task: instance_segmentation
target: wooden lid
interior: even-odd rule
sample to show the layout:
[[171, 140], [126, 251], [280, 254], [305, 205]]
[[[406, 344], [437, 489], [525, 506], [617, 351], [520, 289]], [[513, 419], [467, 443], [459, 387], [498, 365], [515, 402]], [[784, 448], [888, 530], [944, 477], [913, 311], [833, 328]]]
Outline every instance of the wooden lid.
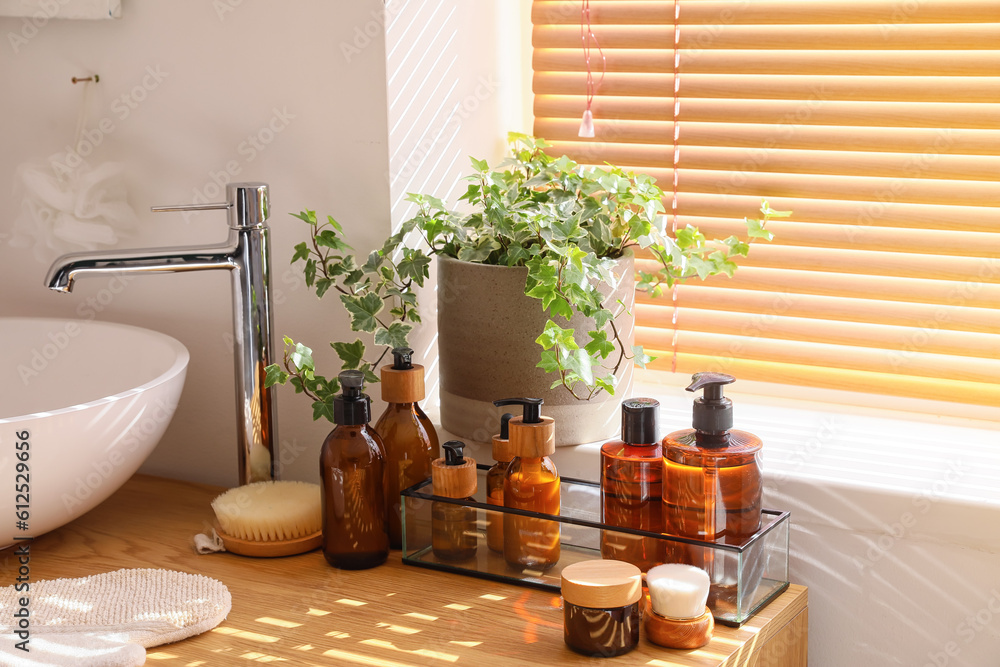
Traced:
[[393, 368], [391, 364], [380, 367], [380, 374], [382, 387], [381, 392], [382, 399], [389, 403], [411, 403], [420, 401], [425, 398], [424, 376], [424, 366], [414, 363], [411, 368], [403, 370]]
[[515, 417], [509, 421], [510, 443], [514, 456], [525, 457], [541, 457], [553, 454], [555, 450], [555, 440], [554, 435], [555, 423], [553, 418], [542, 416], [539, 423], [523, 423], [523, 417]]
[[578, 606], [599, 609], [606, 609], [626, 606], [638, 602], [642, 597], [642, 572], [637, 566], [622, 561], [612, 560], [591, 560], [574, 563], [562, 569], [561, 578], [562, 595], [565, 601]]
[[434, 494], [440, 496], [459, 499], [472, 497], [477, 491], [477, 470], [475, 460], [466, 456], [463, 463], [459, 465], [447, 465], [445, 458], [439, 458], [432, 461], [432, 478]]
[[516, 454], [510, 439], [503, 439], [498, 435], [494, 435], [492, 439], [492, 458], [497, 461], [503, 463], [509, 462]]

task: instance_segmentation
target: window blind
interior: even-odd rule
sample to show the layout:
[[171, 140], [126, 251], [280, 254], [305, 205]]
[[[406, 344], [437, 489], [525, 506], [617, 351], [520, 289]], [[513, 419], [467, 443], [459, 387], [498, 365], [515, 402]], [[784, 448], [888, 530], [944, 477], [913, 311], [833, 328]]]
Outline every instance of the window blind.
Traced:
[[[587, 164], [611, 163], [653, 175], [667, 192], [677, 172], [676, 225], [697, 225], [710, 238], [741, 232], [743, 216], [755, 217], [762, 199], [794, 215], [768, 223], [775, 240], [754, 244], [733, 278], [694, 279], [656, 300], [638, 294], [636, 341], [658, 357], [652, 367], [685, 373], [716, 369], [746, 379], [998, 406], [1000, 402], [1000, 17], [995, 0], [680, 0], [614, 0], [590, 0], [590, 25], [606, 59], [606, 72], [593, 100], [595, 139], [577, 137], [586, 97], [586, 67], [581, 48], [580, 0], [537, 0], [533, 3], [534, 133], [554, 144], [551, 151]], [[675, 21], [679, 48], [675, 119]], [[598, 80], [603, 66], [593, 50], [591, 64]]]

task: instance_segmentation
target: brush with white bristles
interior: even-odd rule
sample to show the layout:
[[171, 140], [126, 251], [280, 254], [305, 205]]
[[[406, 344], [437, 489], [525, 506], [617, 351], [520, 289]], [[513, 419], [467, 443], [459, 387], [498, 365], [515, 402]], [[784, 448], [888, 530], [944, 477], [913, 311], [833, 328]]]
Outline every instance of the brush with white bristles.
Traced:
[[322, 520], [320, 487], [316, 484], [292, 481], [264, 481], [233, 488], [217, 497], [211, 504], [219, 523], [218, 533], [228, 551], [249, 556], [280, 556], [301, 553], [317, 548], [322, 540]]

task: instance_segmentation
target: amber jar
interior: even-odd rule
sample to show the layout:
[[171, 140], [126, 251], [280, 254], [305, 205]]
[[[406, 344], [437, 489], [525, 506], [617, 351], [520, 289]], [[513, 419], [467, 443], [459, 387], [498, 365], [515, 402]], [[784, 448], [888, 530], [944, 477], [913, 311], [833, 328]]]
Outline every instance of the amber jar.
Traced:
[[387, 477], [384, 491], [388, 512], [388, 529], [391, 549], [402, 548], [402, 530], [401, 491], [423, 481], [431, 475], [431, 463], [438, 455], [438, 435], [417, 402], [425, 397], [423, 366], [411, 362], [412, 349], [396, 347], [393, 351], [394, 363], [380, 368], [382, 398], [389, 404], [374, 426], [385, 447]]
[[339, 377], [345, 392], [334, 399], [335, 427], [323, 444], [320, 457], [323, 533], [322, 547], [325, 558], [333, 566], [344, 569], [362, 569], [376, 566], [386, 561], [389, 545], [386, 523], [385, 487], [385, 462], [382, 444], [377, 433], [367, 424], [370, 414], [370, 398], [361, 392], [363, 377], [358, 371], [343, 371]]
[[[501, 418], [500, 434], [493, 436], [492, 449], [492, 455], [496, 462], [488, 471], [486, 477], [486, 484], [487, 504], [504, 507], [504, 480], [509, 463], [514, 455], [509, 438], [509, 422], [513, 415], [506, 412]], [[487, 515], [487, 546], [492, 550], [503, 554], [504, 548], [503, 527], [504, 513], [489, 511]]]
[[[659, 533], [663, 532], [662, 501], [663, 461], [657, 430], [658, 401], [646, 397], [625, 400], [622, 405], [622, 439], [605, 443], [601, 449], [601, 521], [608, 525]], [[601, 531], [601, 549], [603, 557], [632, 563], [644, 571], [664, 562], [664, 540], [613, 531]]]
[[562, 569], [561, 584], [564, 612], [564, 641], [573, 650], [590, 657], [614, 657], [628, 652], [638, 646], [642, 592], [641, 571], [633, 564], [612, 560], [594, 560], [574, 563]]

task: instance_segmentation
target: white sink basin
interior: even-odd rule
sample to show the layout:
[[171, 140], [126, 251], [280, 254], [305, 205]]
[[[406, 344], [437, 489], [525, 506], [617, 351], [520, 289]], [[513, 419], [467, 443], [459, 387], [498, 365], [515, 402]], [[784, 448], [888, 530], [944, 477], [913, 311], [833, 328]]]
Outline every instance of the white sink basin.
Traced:
[[[153, 450], [171, 420], [183, 387], [190, 353], [181, 343], [166, 335], [132, 326], [92, 321], [33, 318], [0, 318], [0, 548], [13, 544], [16, 537], [35, 537], [68, 523], [102, 502], [131, 477]], [[17, 523], [23, 519], [27, 525], [26, 530]]]

